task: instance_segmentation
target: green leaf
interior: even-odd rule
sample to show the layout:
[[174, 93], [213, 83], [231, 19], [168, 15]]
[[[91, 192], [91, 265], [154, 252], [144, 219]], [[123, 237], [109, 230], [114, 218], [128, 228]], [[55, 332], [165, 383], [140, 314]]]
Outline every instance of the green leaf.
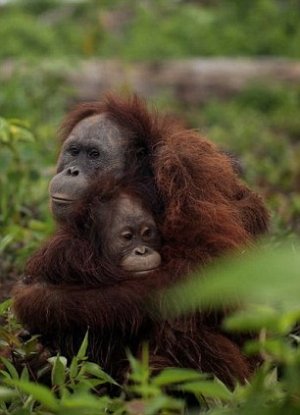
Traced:
[[25, 366], [22, 371], [20, 376], [20, 380], [23, 381], [27, 381], [31, 380], [29, 378], [29, 374], [27, 366]]
[[7, 359], [3, 357], [0, 357], [0, 359], [9, 373], [12, 379], [17, 380], [19, 379], [19, 377], [18, 373], [16, 369], [11, 362]]
[[63, 413], [63, 409], [76, 409], [81, 408], [84, 410], [95, 410], [95, 413], [103, 413], [99, 411], [107, 408], [111, 400], [106, 396], [99, 398], [91, 394], [82, 394], [78, 393], [74, 395], [71, 395], [63, 400], [61, 412]]
[[86, 357], [88, 344], [88, 331], [87, 331], [81, 345], [79, 350], [76, 356], [77, 356], [78, 360], [82, 360]]
[[272, 329], [277, 329], [279, 316], [278, 312], [271, 307], [265, 306], [259, 305], [261, 306], [250, 306], [248, 309], [237, 312], [233, 315], [227, 318], [224, 323], [224, 327], [229, 330], [234, 331], [241, 331], [258, 330], [263, 328]]
[[10, 125], [9, 129], [11, 136], [12, 139], [16, 141], [30, 142], [34, 142], [34, 137], [32, 133], [26, 129], [14, 125]]
[[3, 387], [0, 386], [0, 402], [3, 402], [8, 401], [17, 396], [19, 394], [15, 390]]
[[213, 398], [229, 401], [232, 399], [232, 394], [222, 382], [217, 379], [210, 381], [200, 381], [188, 383], [179, 386], [178, 389], [185, 392], [189, 392], [198, 395], [204, 395], [204, 397], [208, 397]]
[[105, 383], [109, 383], [111, 384], [118, 385], [118, 383], [110, 376], [102, 370], [100, 366], [95, 363], [91, 362], [85, 362], [84, 365], [84, 371], [89, 374], [101, 380]]
[[9, 299], [1, 303], [0, 304], [0, 315], [7, 311], [11, 306], [12, 302], [12, 301], [13, 300]]
[[12, 381], [5, 381], [21, 390], [25, 393], [32, 396], [35, 400], [39, 402], [46, 408], [56, 412], [59, 410], [59, 401], [55, 397], [51, 391], [51, 390], [44, 386], [27, 381], [23, 381], [11, 380]]
[[57, 355], [59, 356], [53, 356], [47, 359], [47, 361], [53, 365], [56, 363], [57, 358], [59, 358], [60, 361], [66, 369], [67, 365], [67, 358], [63, 357], [65, 356], [61, 356]]
[[299, 305], [300, 279], [300, 244], [287, 245], [278, 249], [273, 247], [256, 249], [242, 255], [218, 261], [188, 281], [184, 282], [169, 290], [164, 296], [165, 313], [173, 316], [197, 308], [207, 308], [213, 306], [220, 307], [238, 305], [242, 302], [248, 304], [280, 305], [287, 310], [296, 309]]
[[12, 233], [7, 235], [2, 238], [1, 237], [0, 246], [0, 252], [3, 252], [6, 247], [11, 244], [13, 240], [14, 240], [16, 235]]
[[[66, 377], [65, 371], [66, 359], [62, 357], [58, 356], [56, 356], [52, 361], [53, 365], [51, 374], [52, 384], [60, 386], [64, 384], [65, 380], [65, 375]], [[52, 358], [48, 359], [49, 360]]]
[[0, 117], [0, 142], [4, 143], [2, 144], [7, 144], [9, 141], [9, 124], [4, 118]]
[[184, 382], [198, 380], [203, 379], [208, 376], [202, 373], [201, 373], [194, 370], [186, 369], [172, 368], [169, 368], [165, 369], [161, 372], [153, 379], [153, 383], [159, 386], [164, 386], [176, 383], [180, 383]]
[[161, 413], [165, 413], [161, 411], [164, 409], [169, 410], [170, 410], [171, 413], [182, 413], [183, 407], [183, 402], [167, 396], [161, 395], [147, 401], [146, 400], [144, 404], [145, 408], [145, 415], [153, 415]]
[[148, 382], [150, 376], [149, 361], [149, 351], [148, 344], [144, 342], [142, 350], [142, 356], [141, 360], [136, 359], [131, 353], [130, 351], [127, 351], [127, 354], [128, 358], [132, 371], [130, 375], [131, 380], [132, 380], [136, 383], [142, 383], [144, 384]]
[[162, 393], [159, 387], [153, 384], [145, 383], [136, 383], [138, 384], [134, 384], [127, 388], [131, 391], [129, 392], [134, 392], [134, 394], [138, 395], [144, 398], [146, 398], [158, 396]]
[[70, 369], [70, 374], [69, 372], [70, 377], [72, 380], [75, 379], [78, 374], [79, 368], [79, 364], [78, 359], [75, 355], [72, 360], [71, 362]]
[[235, 313], [226, 319], [224, 323], [225, 328], [232, 331], [244, 331], [249, 332], [249, 330], [258, 331], [264, 328], [275, 333], [285, 334], [289, 334], [290, 332], [300, 319], [300, 309], [296, 310], [291, 310], [284, 312], [281, 310], [277, 310], [273, 307], [265, 305], [251, 305], [246, 309]]
[[14, 125], [27, 129], [29, 129], [30, 125], [28, 121], [26, 120], [24, 120], [16, 118], [9, 118], [8, 121], [10, 124]]

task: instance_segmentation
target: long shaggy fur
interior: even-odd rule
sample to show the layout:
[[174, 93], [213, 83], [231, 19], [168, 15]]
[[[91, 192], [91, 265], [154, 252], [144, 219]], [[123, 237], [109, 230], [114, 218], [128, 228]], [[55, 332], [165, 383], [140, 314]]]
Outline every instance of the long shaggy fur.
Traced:
[[[62, 141], [66, 138], [79, 121], [89, 116], [104, 113], [130, 136], [132, 151], [137, 154], [133, 181], [121, 182], [121, 187], [113, 181], [97, 178], [68, 224], [61, 225], [52, 238], [29, 260], [26, 272], [29, 276], [25, 282], [21, 282], [16, 286], [14, 294], [14, 306], [17, 316], [31, 331], [43, 334], [44, 342], [70, 356], [79, 344], [88, 327], [90, 331], [90, 357], [101, 364], [105, 370], [122, 380], [128, 368], [125, 351], [127, 347], [137, 355], [143, 342], [149, 341], [151, 366], [155, 371], [167, 366], [191, 367], [213, 373], [229, 385], [233, 385], [236, 380], [243, 381], [249, 377], [253, 368], [233, 339], [224, 335], [218, 325], [219, 319], [199, 312], [173, 320], [164, 320], [160, 314], [159, 302], [153, 308], [153, 299], [156, 293], [187, 277], [189, 272], [208, 263], [228, 251], [240, 249], [251, 242], [255, 236], [267, 230], [268, 214], [259, 196], [246, 187], [238, 177], [229, 158], [214, 145], [194, 131], [182, 128], [179, 123], [147, 110], [143, 102], [135, 97], [125, 101], [109, 96], [104, 102], [81, 105], [67, 116], [62, 128]], [[155, 214], [163, 240], [162, 252], [163, 264], [160, 270], [144, 277], [134, 278], [104, 262], [97, 241], [97, 224], [93, 222], [93, 211], [99, 202], [117, 195], [121, 188], [143, 200], [146, 206]]]

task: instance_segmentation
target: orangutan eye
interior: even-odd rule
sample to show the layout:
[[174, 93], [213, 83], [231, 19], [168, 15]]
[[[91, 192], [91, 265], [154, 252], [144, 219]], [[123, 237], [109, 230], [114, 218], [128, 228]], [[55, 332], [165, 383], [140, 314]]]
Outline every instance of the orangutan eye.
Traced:
[[132, 240], [133, 236], [133, 235], [130, 231], [126, 231], [121, 234], [121, 235], [124, 240], [128, 241]]
[[147, 227], [145, 227], [142, 231], [142, 237], [146, 239], [147, 239], [151, 238], [152, 234], [152, 232], [151, 228]]
[[93, 149], [89, 152], [88, 156], [89, 154], [89, 157], [94, 159], [98, 158], [100, 154], [98, 150], [97, 149]]
[[70, 146], [67, 151], [73, 156], [75, 156], [79, 154], [80, 153], [80, 149], [77, 146], [73, 145], [74, 146]]

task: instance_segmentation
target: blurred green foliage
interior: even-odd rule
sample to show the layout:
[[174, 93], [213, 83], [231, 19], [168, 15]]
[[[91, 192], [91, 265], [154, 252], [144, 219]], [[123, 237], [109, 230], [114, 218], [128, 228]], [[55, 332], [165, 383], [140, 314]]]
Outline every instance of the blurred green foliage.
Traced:
[[1, 88], [0, 95], [1, 116], [0, 121], [0, 283], [10, 275], [12, 276], [21, 270], [27, 257], [54, 227], [48, 211], [48, 201], [47, 190], [48, 182], [54, 170], [54, 161], [58, 142], [56, 138], [56, 130], [58, 126], [58, 121], [62, 115], [69, 92], [63, 86], [59, 75], [61, 68], [49, 66], [41, 70], [41, 68], [34, 72], [30, 72], [25, 76], [17, 72], [14, 77]]
[[[30, 156], [26, 157], [26, 151], [29, 145], [33, 145], [34, 141], [34, 137], [28, 129], [25, 123], [19, 120], [7, 120], [0, 117], [0, 147], [1, 151], [0, 186], [1, 191], [0, 208], [0, 228], [1, 232], [0, 247], [1, 264], [0, 269], [1, 273], [5, 273], [9, 271], [11, 267], [9, 259], [10, 254], [15, 255], [18, 250], [17, 262], [23, 263], [24, 259], [32, 247], [33, 240], [40, 241], [44, 238], [47, 233], [47, 224], [39, 220], [37, 209], [35, 209], [35, 204], [42, 204], [45, 192], [44, 184], [36, 163], [31, 163]], [[6, 251], [8, 257], [4, 256]]]
[[[221, 299], [231, 305], [239, 296], [246, 308], [225, 322], [226, 329], [241, 331], [251, 329], [259, 334], [259, 340], [246, 346], [249, 353], [260, 352], [266, 360], [251, 383], [230, 391], [219, 381], [193, 371], [168, 369], [153, 378], [148, 366], [146, 348], [141, 362], [129, 357], [133, 371], [130, 383], [124, 388], [119, 399], [95, 396], [95, 389], [105, 382], [114, 383], [102, 370], [84, 357], [87, 339], [73, 361], [68, 362], [61, 356], [51, 357], [52, 387], [45, 387], [31, 382], [26, 367], [19, 375], [10, 360], [2, 359], [4, 366], [0, 372], [0, 414], [95, 414], [108, 412], [115, 414], [130, 414], [183, 413], [184, 399], [171, 397], [165, 391], [183, 391], [195, 394], [204, 409], [210, 408], [210, 414], [270, 415], [299, 413], [300, 367], [299, 337], [296, 333], [287, 335], [299, 320], [300, 310], [297, 297], [299, 290], [299, 245], [295, 244], [280, 250], [275, 249], [283, 238], [292, 241], [300, 231], [300, 88], [277, 85], [269, 87], [256, 84], [227, 101], [213, 99], [200, 106], [189, 106], [164, 96], [156, 101], [160, 110], [178, 114], [191, 126], [240, 158], [247, 183], [263, 194], [272, 213], [271, 237], [265, 244], [267, 248], [237, 259], [232, 263], [223, 262], [207, 272], [207, 279], [195, 280], [171, 295], [170, 310], [174, 314], [174, 298], [179, 309], [185, 310], [207, 304], [219, 306]], [[13, 76], [1, 79], [0, 98], [0, 284], [21, 273], [27, 257], [54, 228], [48, 208], [47, 186], [54, 169], [58, 147], [57, 128], [72, 99], [72, 92], [63, 79], [64, 68], [82, 57], [111, 57], [133, 60], [196, 56], [282, 56], [300, 58], [300, 0], [216, 0], [190, 1], [156, 0], [102, 1], [16, 0], [0, 7], [0, 58], [21, 58]], [[10, 301], [0, 304], [0, 347], [9, 347], [23, 358], [36, 354], [38, 339], [34, 338], [23, 344], [15, 333], [19, 327], [10, 311]], [[29, 60], [29, 70], [22, 66], [25, 59]]]
[[130, 0], [125, 2], [121, 0], [103, 1], [90, 0], [73, 2], [49, 0], [45, 1], [19, 0], [10, 3], [0, 9], [0, 39], [5, 39], [0, 48], [0, 57], [85, 57], [90, 56], [115, 57], [138, 60], [143, 59], [156, 59], [204, 55], [208, 56], [227, 55], [233, 56], [276, 55], [295, 58], [300, 56], [300, 0], [239, 0], [192, 2], [181, 0]]

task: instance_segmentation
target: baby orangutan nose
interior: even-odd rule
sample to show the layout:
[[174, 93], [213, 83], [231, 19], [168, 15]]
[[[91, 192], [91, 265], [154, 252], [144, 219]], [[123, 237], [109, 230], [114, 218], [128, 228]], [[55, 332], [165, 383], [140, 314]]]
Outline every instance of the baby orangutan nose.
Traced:
[[136, 255], [144, 255], [148, 254], [149, 250], [147, 247], [143, 246], [135, 248], [134, 253]]

